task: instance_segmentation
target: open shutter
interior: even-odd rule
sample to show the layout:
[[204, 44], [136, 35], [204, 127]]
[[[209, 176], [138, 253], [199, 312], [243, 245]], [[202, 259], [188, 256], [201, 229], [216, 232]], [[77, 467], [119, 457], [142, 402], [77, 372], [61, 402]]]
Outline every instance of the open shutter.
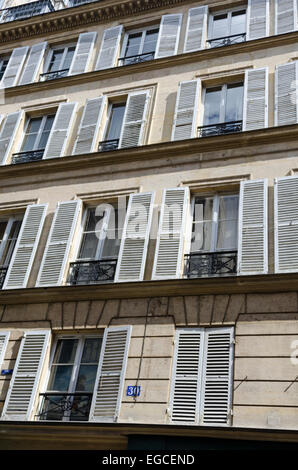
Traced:
[[131, 326], [125, 327], [112, 327], [105, 330], [97, 375], [90, 412], [90, 421], [103, 421], [110, 422], [117, 421], [119, 415], [124, 383], [131, 332]]
[[249, 130], [260, 129], [268, 127], [268, 68], [246, 70], [245, 74], [244, 97], [243, 122], [243, 130], [247, 131]]
[[47, 46], [47, 42], [42, 42], [32, 46], [27, 60], [22, 74], [20, 79], [18, 85], [23, 85], [31, 83], [36, 81], [38, 73], [39, 72], [44, 55]]
[[14, 49], [11, 55], [5, 71], [2, 78], [1, 83], [1, 88], [4, 88], [16, 86], [22, 70], [29, 48], [27, 46], [21, 47]]
[[147, 114], [150, 93], [148, 90], [146, 91], [133, 92], [129, 93], [126, 105], [121, 133], [119, 143], [119, 148], [135, 147], [141, 145], [143, 137]]
[[281, 34], [293, 31], [297, 29], [297, 5], [296, 0], [275, 0], [275, 34]]
[[70, 67], [68, 75], [73, 75], [83, 73], [88, 71], [88, 67], [90, 63], [91, 58], [97, 34], [96, 32], [86, 32], [88, 33], [83, 33], [79, 35], [79, 37], [74, 54]]
[[121, 39], [123, 27], [124, 26], [120, 25], [115, 27], [109, 28], [104, 31], [103, 37], [99, 54], [97, 61], [95, 70], [99, 70], [111, 68], [115, 66], [116, 59], [119, 52], [120, 41]]
[[275, 273], [298, 272], [298, 176], [287, 177], [278, 178], [275, 180], [274, 191], [274, 235], [275, 257]]
[[170, 14], [162, 16], [157, 43], [155, 55], [155, 59], [176, 55], [177, 54], [180, 34], [182, 19], [182, 14]]
[[201, 81], [199, 80], [180, 82], [177, 94], [176, 106], [172, 131], [172, 141], [188, 139], [196, 136], [196, 128], [198, 112], [198, 104], [201, 85]]
[[1, 370], [3, 362], [5, 358], [5, 354], [9, 339], [10, 335], [10, 332], [8, 331], [0, 331], [0, 370]]
[[269, 35], [269, 22], [270, 18], [269, 13], [269, 0], [248, 0], [247, 17], [247, 40], [252, 40], [261, 38]]
[[184, 53], [196, 51], [205, 48], [205, 43], [207, 31], [208, 6], [202, 6], [189, 9], [188, 13], [188, 17], [185, 38]]
[[297, 87], [296, 85], [298, 77], [298, 61], [294, 61], [276, 67], [275, 76], [275, 126], [296, 124], [298, 122], [297, 107]]
[[92, 152], [96, 150], [97, 137], [98, 133], [101, 123], [104, 109], [106, 105], [107, 101], [107, 96], [100, 96], [102, 97], [87, 100], [83, 113], [77, 137], [75, 142], [73, 151], [73, 155], [88, 153]]
[[153, 208], [154, 193], [147, 193], [131, 194], [129, 200], [123, 232], [115, 277], [115, 282], [139, 281], [143, 280], [151, 224]]
[[185, 329], [177, 330], [176, 334], [171, 388], [170, 397], [170, 404], [171, 422], [176, 423], [182, 422], [189, 423], [197, 423], [198, 419], [201, 387], [201, 379], [203, 355], [203, 343], [204, 334], [203, 329]]
[[52, 127], [48, 140], [44, 153], [43, 158], [46, 159], [59, 157], [64, 155], [65, 149], [70, 133], [74, 119], [77, 107], [77, 103], [63, 103], [59, 105]]
[[76, 201], [59, 202], [56, 210], [48, 238], [41, 264], [36, 285], [37, 287], [50, 286], [56, 286], [60, 285], [63, 279], [66, 266], [75, 230], [78, 217], [82, 204], [81, 200], [74, 200]]
[[182, 273], [182, 265], [186, 226], [186, 221], [189, 205], [189, 188], [174, 188], [164, 190], [161, 208], [159, 227], [157, 239], [152, 278], [153, 280], [164, 279], [173, 279], [180, 278]]
[[5, 165], [10, 155], [11, 150], [13, 145], [15, 141], [16, 134], [19, 128], [20, 123], [24, 113], [23, 111], [19, 111], [14, 113], [8, 114], [5, 118], [3, 123], [1, 127], [0, 138], [0, 164]]
[[2, 415], [2, 420], [19, 420], [24, 421], [30, 419], [32, 414], [36, 395], [47, 350], [50, 338], [50, 330], [38, 331], [27, 331], [22, 341], [15, 366], [7, 396], [5, 402]]
[[200, 424], [211, 425], [225, 425], [230, 424], [232, 393], [232, 373], [233, 351], [233, 328], [205, 329], [204, 360], [202, 378], [202, 393], [200, 411]]
[[268, 272], [268, 239], [267, 216], [267, 200], [268, 196], [267, 183], [267, 179], [262, 179], [258, 180], [241, 181], [240, 191], [239, 212], [238, 245], [238, 273], [242, 275], [265, 274]]
[[33, 262], [39, 241], [47, 210], [48, 204], [34, 204], [27, 207], [22, 224], [18, 238], [3, 286], [3, 289], [25, 288], [27, 284]]

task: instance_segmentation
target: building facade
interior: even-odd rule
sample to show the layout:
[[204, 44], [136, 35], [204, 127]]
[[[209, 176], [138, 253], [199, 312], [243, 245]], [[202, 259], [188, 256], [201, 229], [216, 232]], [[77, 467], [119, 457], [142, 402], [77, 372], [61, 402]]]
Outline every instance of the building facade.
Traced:
[[185, 440], [196, 449], [211, 441], [233, 447], [297, 442], [298, 416], [298, 283], [298, 92], [298, 16], [296, 0], [198, 0], [60, 1], [41, 0], [27, 3], [9, 1], [2, 4], [0, 27], [0, 85], [1, 115], [0, 140], [0, 277], [0, 424], [2, 449], [119, 449], [177, 445]]

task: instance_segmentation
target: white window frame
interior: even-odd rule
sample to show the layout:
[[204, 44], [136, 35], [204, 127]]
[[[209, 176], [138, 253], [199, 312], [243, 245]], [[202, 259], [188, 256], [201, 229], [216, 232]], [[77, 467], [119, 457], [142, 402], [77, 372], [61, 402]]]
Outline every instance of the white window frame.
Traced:
[[[0, 222], [5, 222], [7, 223], [5, 231], [3, 235], [2, 241], [0, 243], [0, 259], [2, 258], [4, 251], [5, 250], [9, 234], [13, 224], [16, 221], [22, 221], [23, 219], [23, 215], [16, 215], [8, 218], [0, 218]], [[0, 267], [8, 267], [10, 262], [12, 258], [13, 250], [10, 254], [9, 264], [5, 265], [0, 265]]]
[[[8, 56], [4, 56], [0, 57], [0, 71], [3, 65], [4, 61], [7, 61], [6, 67], [7, 67], [10, 57], [10, 55], [6, 55]], [[5, 69], [3, 72], [3, 73], [2, 77], [4, 75], [6, 68]], [[1, 81], [3, 79], [1, 78], [0, 78]]]
[[[36, 138], [34, 144], [33, 149], [23, 152], [29, 152], [37, 150], [42, 150], [44, 149], [40, 149], [37, 145], [37, 141], [39, 143], [48, 117], [50, 116], [54, 116], [55, 118], [55, 113], [50, 113], [45, 115], [37, 116], [28, 116], [25, 124], [24, 129], [23, 136], [21, 144], [20, 149], [23, 147], [25, 138], [26, 138], [26, 133], [32, 119], [38, 118], [42, 118], [41, 123], [38, 131], [36, 135]], [[50, 129], [49, 133], [49, 135], [51, 131]]]
[[244, 33], [247, 34], [247, 5], [243, 5], [243, 7], [239, 7], [232, 9], [224, 10], [213, 12], [209, 12], [208, 29], [208, 35], [207, 39], [210, 40], [217, 39], [217, 38], [213, 36], [214, 16], [222, 15], [223, 14], [227, 14], [228, 18], [228, 28], [229, 30], [225, 37], [229, 37], [231, 34], [231, 22], [232, 14], [238, 11], [246, 11], [245, 28], [245, 29]]
[[160, 30], [160, 24], [156, 24], [158, 25], [153, 25], [145, 27], [146, 28], [141, 28], [134, 30], [127, 31], [124, 36], [123, 43], [121, 50], [120, 59], [125, 59], [126, 57], [124, 56], [128, 41], [129, 35], [133, 34], [142, 33], [142, 35], [138, 53], [138, 54], [135, 55], [141, 55], [144, 46], [146, 34], [147, 32], [148, 31], [156, 29]]
[[243, 100], [242, 105], [244, 108], [244, 78], [242, 81], [240, 80], [235, 81], [217, 85], [213, 85], [207, 86], [203, 84], [202, 95], [202, 102], [201, 107], [202, 111], [200, 121], [200, 126], [204, 126], [205, 110], [205, 102], [207, 90], [211, 90], [213, 88], [217, 88], [221, 87], [220, 111], [220, 117], [219, 122], [214, 124], [214, 125], [227, 123], [229, 121], [225, 121], [225, 114], [227, 102], [227, 94], [228, 86], [230, 85], [234, 85], [242, 83], [243, 93]]
[[53, 55], [56, 50], [64, 49], [64, 51], [61, 59], [59, 69], [56, 71], [63, 70], [60, 65], [64, 63], [69, 48], [76, 47], [77, 42], [71, 42], [71, 43], [54, 46], [50, 47], [49, 51], [46, 58], [44, 65], [44, 73], [52, 73], [48, 70], [52, 59]]
[[[123, 95], [123, 99], [120, 98], [118, 101], [118, 99], [115, 101], [111, 101], [108, 97], [108, 107], [107, 111], [106, 118], [102, 135], [102, 139], [97, 143], [99, 144], [106, 141], [107, 134], [112, 112], [113, 105], [122, 104], [125, 102], [125, 108], [127, 104], [128, 94], [124, 94], [126, 95]], [[117, 149], [118, 147], [119, 149], [121, 132], [120, 133], [119, 140]], [[124, 120], [122, 123], [121, 130], [122, 130]], [[123, 121], [124, 119], [124, 114], [123, 116]]]

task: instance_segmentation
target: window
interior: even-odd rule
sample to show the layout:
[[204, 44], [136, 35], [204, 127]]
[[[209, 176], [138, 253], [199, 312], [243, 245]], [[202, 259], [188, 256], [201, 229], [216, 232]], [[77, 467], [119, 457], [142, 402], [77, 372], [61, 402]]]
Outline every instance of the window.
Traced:
[[51, 12], [55, 10], [50, 0], [38, 0], [2, 10], [0, 18], [0, 23], [19, 20], [46, 13]]
[[70, 68], [76, 47], [75, 44], [64, 46], [59, 46], [52, 48], [49, 52], [45, 65], [45, 73], [41, 74], [40, 79], [43, 81], [59, 78], [67, 76]]
[[99, 151], [106, 151], [118, 149], [122, 127], [125, 109], [126, 107], [126, 102], [121, 102], [123, 103], [110, 104], [108, 111], [107, 123], [106, 128], [104, 134], [104, 140], [100, 144]]
[[0, 79], [1, 81], [3, 76], [9, 61], [9, 57], [4, 57], [0, 58]]
[[159, 26], [155, 26], [139, 31], [131, 32], [126, 34], [123, 45], [121, 56], [119, 60], [119, 65], [128, 65], [140, 62], [142, 62], [154, 59], [155, 53], [159, 30]]
[[219, 47], [233, 44], [245, 41], [246, 37], [246, 12], [245, 8], [240, 10], [236, 10], [210, 15], [208, 41], [209, 47]]
[[2, 288], [5, 278], [9, 264], [11, 259], [21, 226], [22, 220], [22, 216], [13, 216], [7, 219], [0, 219], [0, 288]]
[[238, 229], [238, 217], [239, 195], [217, 195], [210, 197], [205, 197], [197, 196], [193, 198], [192, 205], [192, 229], [190, 250], [190, 254], [186, 256], [186, 277], [193, 278], [216, 275], [235, 274], [237, 263]]

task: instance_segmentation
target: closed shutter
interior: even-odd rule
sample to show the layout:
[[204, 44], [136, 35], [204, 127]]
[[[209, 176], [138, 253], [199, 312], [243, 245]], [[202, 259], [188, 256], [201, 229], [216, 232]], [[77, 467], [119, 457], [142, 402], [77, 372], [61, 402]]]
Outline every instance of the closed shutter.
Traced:
[[65, 149], [67, 143], [74, 119], [75, 114], [77, 107], [77, 103], [63, 103], [59, 105], [52, 127], [48, 140], [44, 153], [43, 158], [46, 159], [59, 157], [64, 155]]
[[278, 126], [295, 124], [298, 122], [297, 109], [297, 89], [296, 85], [298, 77], [297, 71], [298, 61], [296, 61], [285, 64], [276, 67], [275, 76], [275, 125]]
[[103, 111], [106, 105], [107, 101], [107, 96], [101, 96], [101, 97], [92, 99], [88, 99], [84, 108], [83, 114], [80, 125], [77, 137], [75, 142], [73, 151], [73, 155], [88, 153], [96, 151], [97, 138], [100, 126], [102, 121]]
[[172, 381], [170, 397], [170, 405], [171, 421], [175, 423], [183, 422], [188, 423], [197, 423], [198, 419], [201, 387], [202, 362], [203, 358], [204, 335], [203, 329], [185, 329], [177, 330], [176, 334], [172, 377]]
[[268, 196], [267, 183], [267, 179], [259, 179], [261, 180], [242, 181], [240, 188], [239, 215], [238, 244], [238, 273], [242, 275], [265, 274], [268, 272], [268, 239], [267, 216], [267, 202]]
[[90, 421], [106, 421], [110, 422], [117, 421], [119, 415], [123, 390], [126, 368], [131, 332], [131, 326], [125, 327], [112, 327], [105, 330], [96, 381], [95, 382], [94, 392], [90, 412]]
[[41, 233], [45, 218], [48, 205], [46, 204], [35, 204], [27, 207], [22, 224], [18, 238], [3, 286], [3, 289], [25, 288], [27, 284], [33, 262], [35, 256]]
[[115, 66], [116, 59], [119, 52], [120, 41], [122, 35], [123, 27], [124, 26], [120, 25], [115, 27], [109, 28], [104, 31], [103, 37], [100, 50], [95, 69], [99, 70], [111, 68]]
[[269, 35], [269, 22], [270, 18], [269, 13], [269, 0], [248, 0], [247, 17], [247, 40], [252, 40], [261, 38]]
[[293, 31], [297, 29], [297, 5], [296, 0], [275, 0], [275, 34], [281, 34]]
[[81, 200], [76, 200], [74, 201], [60, 202], [56, 210], [45, 249], [38, 276], [36, 285], [37, 287], [50, 286], [57, 286], [61, 284], [63, 279], [74, 234], [79, 213], [81, 209]]
[[115, 282], [139, 281], [143, 280], [147, 253], [152, 216], [153, 208], [154, 193], [147, 193], [131, 194], [129, 200], [120, 249], [116, 273], [115, 276]]
[[22, 74], [20, 80], [18, 84], [23, 85], [31, 83], [36, 81], [41, 65], [47, 45], [47, 42], [42, 42], [32, 46], [26, 63]]
[[188, 139], [196, 136], [196, 130], [198, 111], [199, 93], [200, 95], [201, 84], [200, 80], [180, 82], [177, 94], [176, 106], [172, 131], [172, 141]]
[[162, 16], [157, 43], [155, 55], [155, 59], [176, 55], [177, 54], [180, 34], [182, 19], [182, 14], [170, 14]]
[[30, 331], [26, 332], [22, 341], [15, 366], [7, 396], [5, 402], [2, 415], [2, 420], [19, 420], [23, 421], [31, 419], [36, 395], [47, 350], [49, 344], [50, 334], [50, 330], [44, 331]]
[[144, 133], [145, 126], [147, 115], [148, 105], [150, 93], [148, 90], [146, 91], [133, 92], [129, 93], [126, 105], [121, 133], [119, 143], [119, 148], [123, 148], [134, 147], [141, 145]]
[[7, 347], [10, 335], [10, 332], [8, 331], [0, 331], [0, 370], [1, 370], [3, 362], [5, 358], [6, 349]]
[[188, 16], [186, 32], [185, 36], [184, 53], [196, 51], [204, 48], [205, 44], [207, 29], [208, 6], [202, 6], [189, 9]]
[[164, 279], [171, 279], [180, 278], [182, 273], [182, 265], [186, 226], [186, 221], [189, 205], [189, 188], [164, 189], [163, 199], [161, 209], [159, 227], [157, 239], [152, 278], [153, 280]]
[[223, 328], [217, 329], [206, 329], [205, 334], [204, 361], [203, 366], [202, 385], [202, 393], [200, 411], [200, 424], [215, 425], [219, 425], [230, 424], [232, 393], [232, 371], [233, 349], [233, 328]]
[[259, 69], [246, 70], [245, 75], [244, 98], [243, 123], [243, 130], [247, 131], [250, 130], [260, 129], [268, 127], [268, 67]]
[[2, 78], [1, 83], [1, 88], [4, 88], [16, 86], [22, 70], [29, 48], [27, 46], [21, 47], [14, 49], [11, 55], [5, 71]]
[[15, 141], [16, 134], [19, 128], [20, 123], [24, 114], [23, 110], [15, 113], [8, 114], [5, 118], [3, 123], [1, 127], [0, 138], [0, 164], [5, 165], [10, 155], [11, 150], [13, 145]]
[[88, 33], [83, 33], [79, 35], [79, 37], [74, 54], [70, 67], [68, 75], [73, 75], [87, 72], [90, 62], [97, 34], [96, 32], [86, 32]]
[[291, 177], [276, 178], [274, 188], [274, 235], [275, 257], [275, 273], [294, 272], [298, 272], [298, 176], [293, 176]]

